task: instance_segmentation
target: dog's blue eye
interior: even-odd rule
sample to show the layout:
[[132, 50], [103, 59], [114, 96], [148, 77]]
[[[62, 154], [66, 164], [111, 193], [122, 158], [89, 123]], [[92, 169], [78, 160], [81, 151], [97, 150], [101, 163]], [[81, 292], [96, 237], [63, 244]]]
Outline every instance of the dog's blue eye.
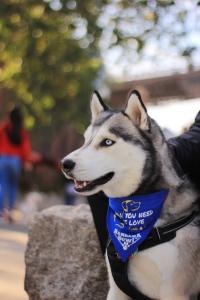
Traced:
[[109, 139], [105, 139], [99, 144], [103, 147], [107, 147], [112, 146], [115, 142], [113, 140]]

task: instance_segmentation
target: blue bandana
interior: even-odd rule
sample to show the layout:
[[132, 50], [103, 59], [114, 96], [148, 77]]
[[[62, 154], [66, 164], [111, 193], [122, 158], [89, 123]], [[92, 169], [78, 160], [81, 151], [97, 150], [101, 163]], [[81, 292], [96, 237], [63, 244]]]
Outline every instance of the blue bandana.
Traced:
[[109, 206], [107, 218], [107, 225], [110, 237], [111, 238], [116, 250], [122, 261], [126, 261], [131, 255], [137, 251], [138, 247], [148, 236], [161, 213], [162, 207], [166, 198], [168, 194], [168, 190], [163, 190], [150, 194], [127, 197], [113, 198], [109, 198]]

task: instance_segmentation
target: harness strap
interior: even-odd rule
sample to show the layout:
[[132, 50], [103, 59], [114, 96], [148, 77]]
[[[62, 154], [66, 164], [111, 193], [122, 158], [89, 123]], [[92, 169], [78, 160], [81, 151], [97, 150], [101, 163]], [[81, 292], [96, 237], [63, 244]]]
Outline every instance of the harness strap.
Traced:
[[121, 290], [132, 299], [143, 300], [153, 300], [140, 292], [136, 287], [131, 284], [128, 278], [128, 271], [127, 273], [128, 261], [124, 262], [120, 260], [116, 252], [113, 244], [111, 240], [110, 240], [107, 247], [107, 253], [110, 265], [113, 278], [116, 284], [120, 290]]
[[[128, 265], [128, 261], [124, 262], [119, 258], [116, 252], [113, 244], [111, 240], [110, 240], [107, 247], [107, 253], [110, 265], [113, 278], [117, 286], [126, 294], [133, 299], [142, 300], [155, 300], [150, 298], [143, 294], [135, 287], [131, 284], [128, 278], [128, 274], [127, 269]], [[193, 212], [192, 214], [186, 217], [181, 218], [174, 222], [164, 226], [160, 227], [154, 227], [146, 240], [139, 246], [138, 251], [141, 251], [158, 245], [169, 241], [176, 237], [176, 231], [187, 225], [192, 222], [198, 212]]]
[[167, 242], [176, 237], [176, 232], [180, 229], [192, 222], [195, 217], [197, 214], [197, 212], [195, 210], [191, 215], [184, 217], [181, 218], [169, 224], [159, 227], [154, 227], [152, 231], [150, 233], [147, 239], [139, 246], [138, 251], [144, 250], [157, 245]]

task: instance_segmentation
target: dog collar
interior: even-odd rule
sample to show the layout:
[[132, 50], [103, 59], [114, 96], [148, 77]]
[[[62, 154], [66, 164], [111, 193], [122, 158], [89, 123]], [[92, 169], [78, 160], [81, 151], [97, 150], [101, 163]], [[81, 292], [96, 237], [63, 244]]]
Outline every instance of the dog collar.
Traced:
[[109, 198], [109, 207], [107, 217], [107, 225], [109, 234], [111, 239], [118, 254], [122, 261], [126, 261], [132, 254], [136, 252], [141, 243], [147, 238], [153, 227], [160, 215], [165, 200], [168, 194], [168, 190], [163, 189], [157, 192], [151, 194], [143, 195], [139, 195], [127, 197], [113, 198]]

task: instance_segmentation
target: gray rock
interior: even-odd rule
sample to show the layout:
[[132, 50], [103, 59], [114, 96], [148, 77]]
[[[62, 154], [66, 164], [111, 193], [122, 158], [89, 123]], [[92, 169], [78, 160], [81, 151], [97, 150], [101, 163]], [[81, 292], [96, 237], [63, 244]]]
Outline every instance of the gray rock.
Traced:
[[25, 258], [26, 267], [25, 288], [29, 296], [29, 300], [105, 300], [108, 288], [107, 281], [107, 274], [104, 259], [101, 254], [100, 249], [89, 206], [85, 204], [75, 206], [55, 206], [45, 210], [37, 214], [30, 225], [29, 241], [27, 247]]

